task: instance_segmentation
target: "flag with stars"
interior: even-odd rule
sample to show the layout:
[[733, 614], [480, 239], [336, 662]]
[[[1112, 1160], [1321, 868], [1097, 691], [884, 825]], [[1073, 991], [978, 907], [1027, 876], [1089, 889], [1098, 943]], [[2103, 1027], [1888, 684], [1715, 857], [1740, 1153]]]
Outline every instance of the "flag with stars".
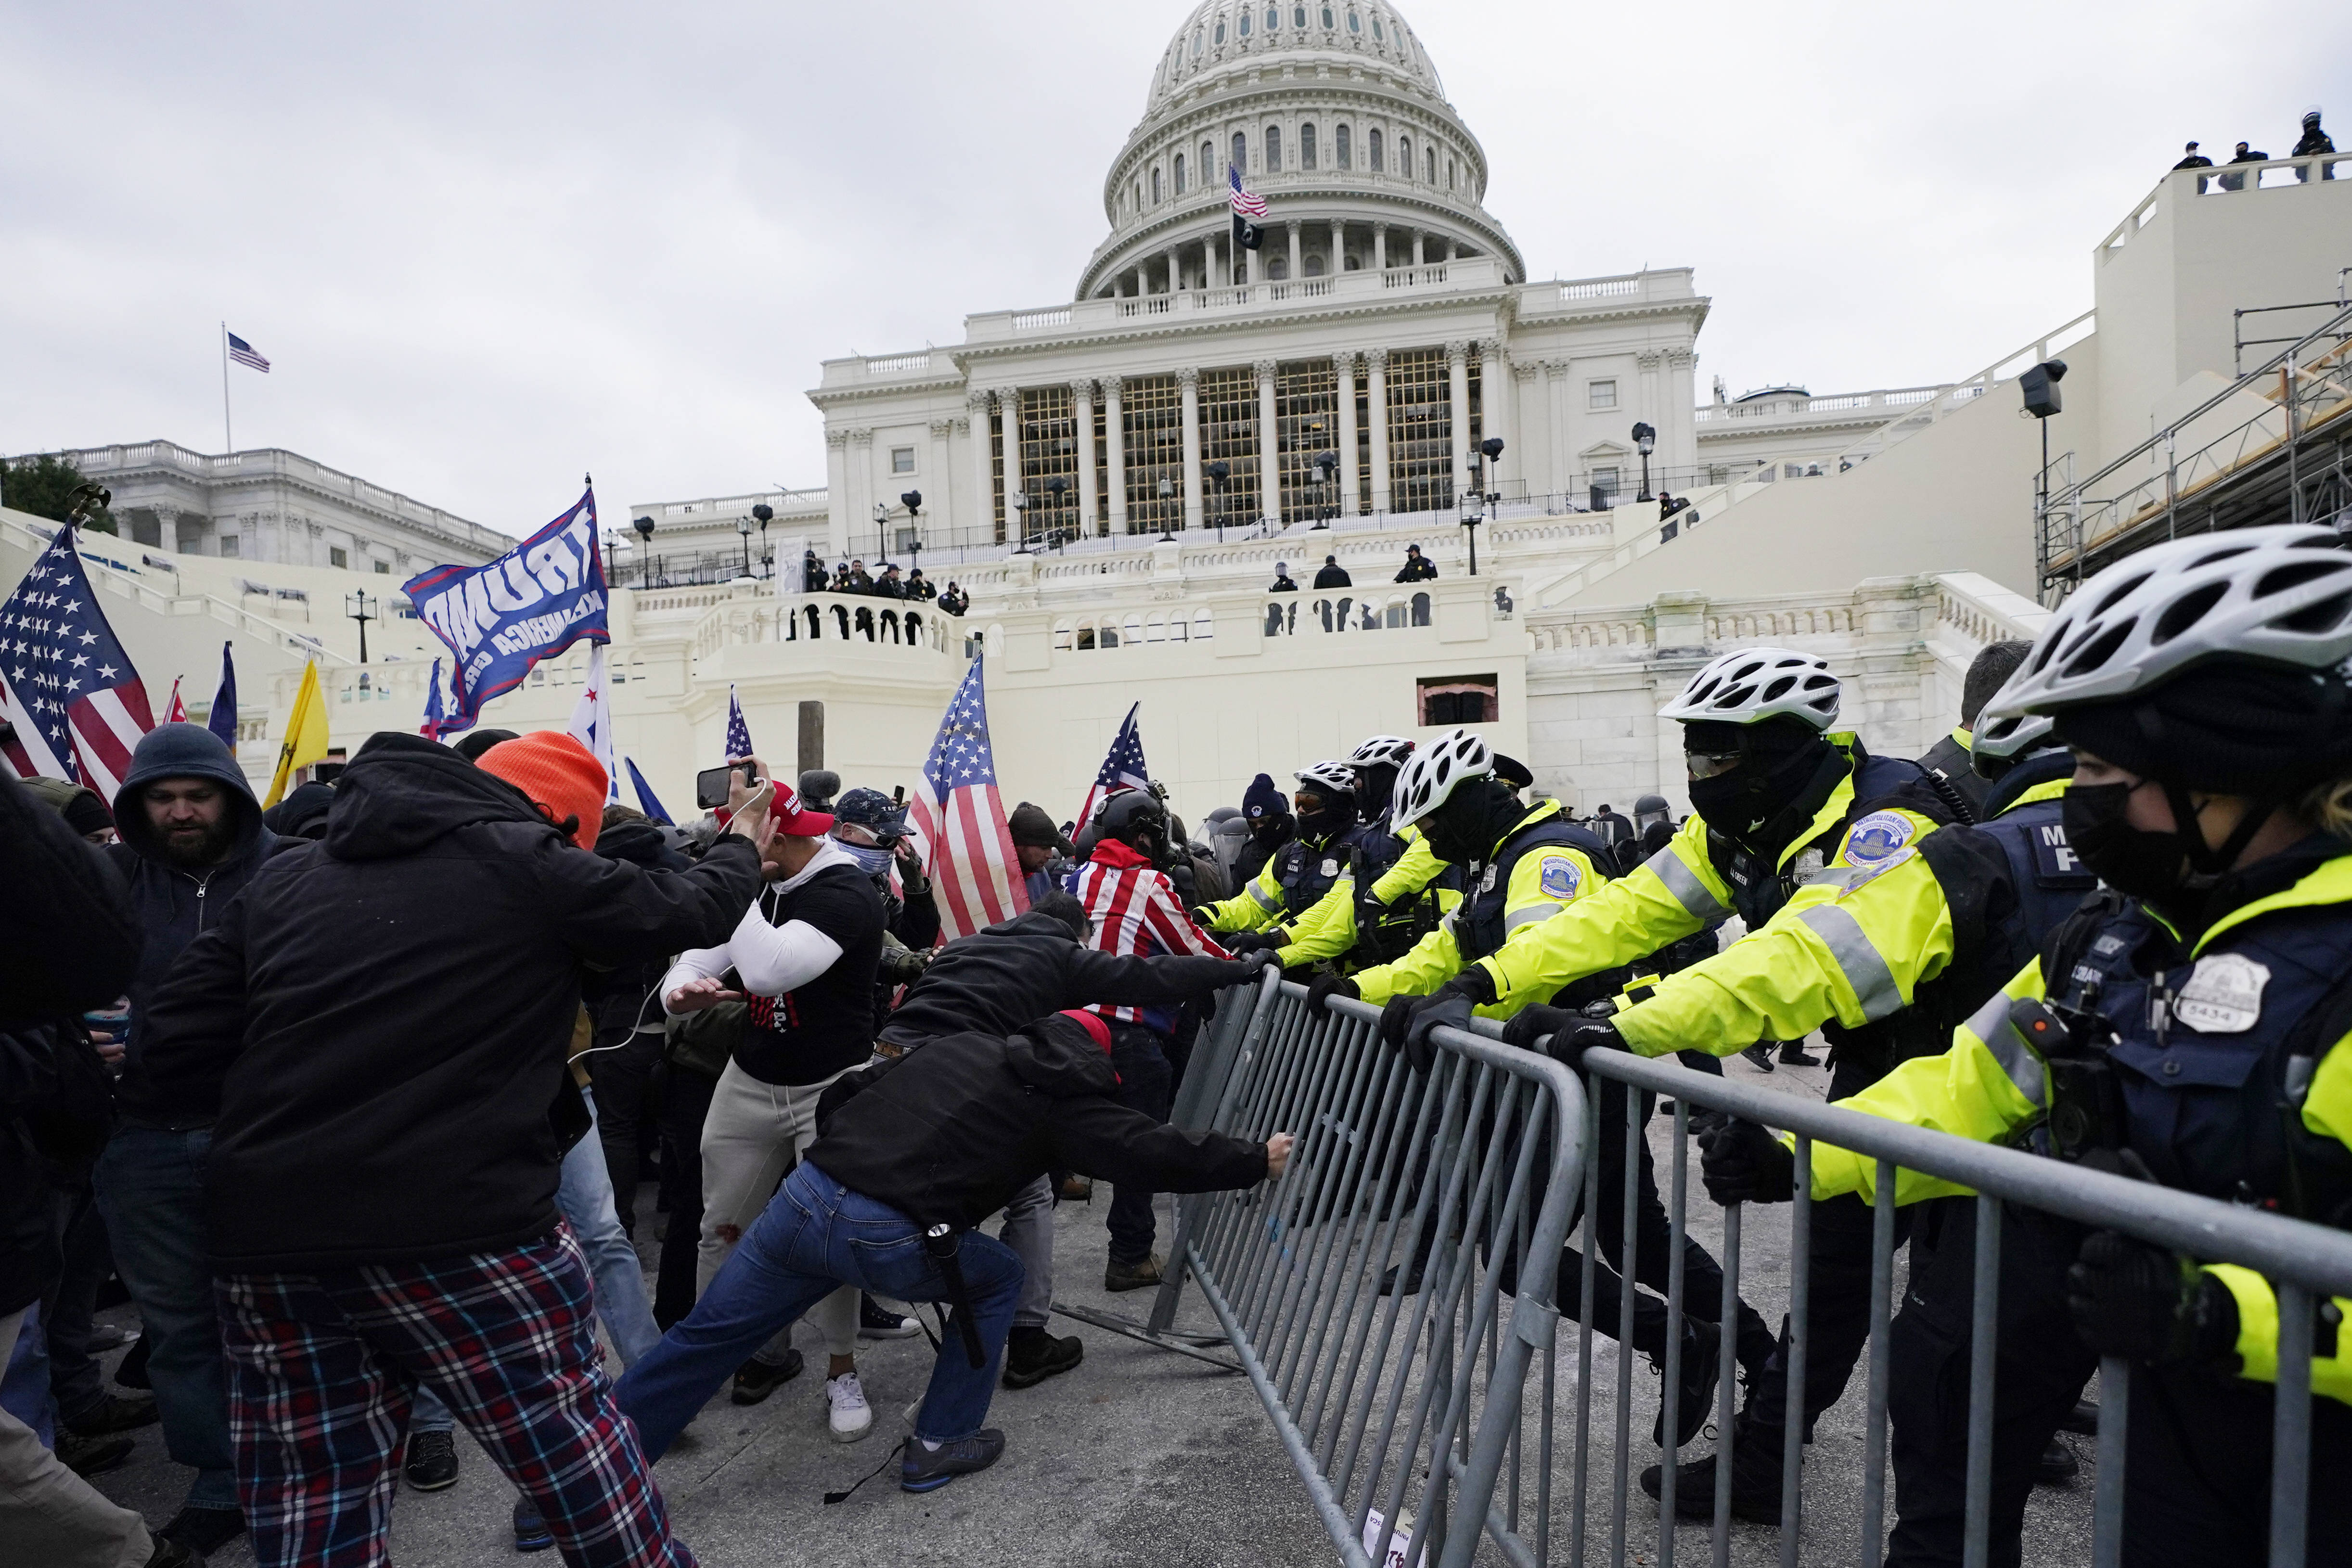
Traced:
[[984, 704], [982, 662], [976, 659], [952, 699], [916, 786], [911, 810], [915, 825], [932, 852], [931, 872], [941, 920], [941, 942], [952, 941], [1027, 910], [1026, 889], [997, 787]]
[[753, 756], [752, 744], [734, 686], [730, 684], [729, 711], [725, 741], [726, 755], [722, 762]]
[[605, 772], [608, 803], [620, 801], [619, 783], [616, 771], [606, 672], [605, 643], [593, 643], [585, 688], [578, 701], [568, 731], [587, 746]]
[[1116, 736], [1076, 822], [1080, 828], [1091, 821], [1096, 810], [1108, 795], [1120, 789], [1149, 787], [1150, 780], [1139, 736], [1139, 701], [1131, 707]]
[[14, 735], [0, 746], [0, 757], [17, 777], [46, 776], [73, 780], [111, 800], [130, 765], [131, 752], [142, 737], [155, 726], [144, 685], [106, 619], [73, 543], [73, 529], [63, 525], [0, 609], [0, 719], [14, 726]]

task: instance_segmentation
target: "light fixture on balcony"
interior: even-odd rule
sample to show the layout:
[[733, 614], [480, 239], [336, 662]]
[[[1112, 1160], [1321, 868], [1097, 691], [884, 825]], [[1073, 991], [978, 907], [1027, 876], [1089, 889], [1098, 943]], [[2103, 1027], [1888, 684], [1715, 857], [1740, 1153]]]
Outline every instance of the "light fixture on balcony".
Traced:
[[1649, 459], [1656, 443], [1654, 427], [1644, 422], [1636, 422], [1632, 428], [1632, 436], [1643, 463], [1643, 477], [1637, 500], [1645, 502], [1654, 500], [1650, 479]]
[[761, 559], [764, 575], [772, 578], [772, 557], [769, 552], [767, 542], [767, 530], [773, 517], [773, 510], [767, 503], [756, 503], [752, 510], [752, 516], [759, 525], [762, 548]]
[[736, 527], [742, 542], [742, 576], [747, 579], [751, 577], [749, 550], [749, 539], [753, 528], [753, 521], [749, 515], [738, 517]]
[[1207, 464], [1204, 471], [1217, 493], [1218, 501], [1215, 526], [1221, 544], [1229, 502], [1228, 486], [1231, 475], [1231, 465], [1221, 459]]
[[1331, 493], [1339, 462], [1339, 454], [1331, 449], [1315, 455], [1311, 462], [1318, 476], [1318, 492], [1314, 530], [1324, 530], [1329, 528], [1329, 518], [1335, 510], [1330, 505]]
[[1173, 542], [1170, 513], [1176, 489], [1173, 479], [1163, 476], [1157, 483], [1157, 493], [1160, 500], [1162, 523], [1161, 542]]
[[1050, 504], [1052, 520], [1046, 542], [1059, 550], [1068, 531], [1065, 526], [1061, 510], [1065, 496], [1071, 489], [1070, 481], [1066, 476], [1055, 475], [1047, 480], [1046, 489], [1051, 498]]
[[1490, 515], [1490, 509], [1500, 500], [1499, 489], [1488, 489], [1488, 484], [1505, 449], [1505, 443], [1498, 437], [1489, 437], [1479, 444], [1472, 459], [1469, 488], [1461, 514], [1461, 522], [1468, 533], [1468, 575], [1476, 575], [1475, 539], [1477, 527]]
[[362, 592], [354, 592], [346, 595], [346, 616], [359, 624], [359, 660], [363, 665], [368, 662], [365, 626], [370, 620], [381, 618], [377, 613], [381, 603]]
[[1018, 542], [1014, 554], [1031, 554], [1027, 520], [1027, 510], [1031, 503], [1031, 498], [1025, 490], [1013, 489], [1006, 496], [1007, 503], [1014, 510]]

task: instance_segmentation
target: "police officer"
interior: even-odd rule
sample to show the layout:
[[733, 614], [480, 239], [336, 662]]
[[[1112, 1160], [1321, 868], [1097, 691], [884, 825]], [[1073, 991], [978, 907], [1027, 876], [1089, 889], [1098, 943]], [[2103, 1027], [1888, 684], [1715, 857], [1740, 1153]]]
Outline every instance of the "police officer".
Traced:
[[[1820, 657], [1761, 647], [1724, 655], [1703, 667], [1661, 716], [1682, 723], [1694, 815], [1645, 864], [1465, 971], [1451, 985], [1517, 1016], [1506, 1037], [1526, 1046], [1552, 1032], [1554, 1053], [1573, 1063], [1595, 1045], [1657, 1056], [1685, 1047], [1726, 1056], [1762, 1039], [1800, 1039], [1820, 1026], [1835, 1047], [1832, 1094], [1853, 1093], [1906, 1056], [1935, 1050], [1960, 1010], [1937, 984], [1955, 956], [1956, 926], [1943, 885], [1921, 848], [1955, 813], [1914, 762], [1871, 756], [1853, 734], [1835, 730], [1843, 688]], [[1805, 1419], [1836, 1403], [1867, 1336], [1872, 1214], [1850, 1197], [1813, 1209]], [[1651, 995], [1601, 1023], [1525, 1004], [1685, 937], [1737, 911], [1749, 934], [1715, 957], [1664, 979]], [[1784, 1349], [1755, 1380], [1734, 1450], [1733, 1506], [1745, 1519], [1779, 1521], [1780, 1436], [1786, 1400]], [[1713, 1497], [1713, 1456], [1685, 1467], [1677, 1489], [1686, 1507]], [[1661, 1479], [1654, 1468], [1643, 1480], [1654, 1496]]]
[[1974, 657], [1964, 678], [1959, 726], [1919, 755], [1920, 767], [1958, 795], [1967, 807], [1969, 821], [1988, 820], [1986, 800], [1990, 784], [1973, 767], [1972, 732], [1985, 706], [2025, 658], [2032, 644], [2022, 640], [2004, 639], [1989, 643]]
[[[1955, 1032], [1946, 1055], [1908, 1063], [1845, 1102], [1849, 1108], [1988, 1142], [2003, 1140], [2204, 1194], [2341, 1226], [2352, 1221], [2352, 1053], [2334, 1048], [2352, 1025], [2352, 696], [2342, 665], [2352, 650], [2352, 559], [2322, 527], [2267, 527], [2156, 545], [2107, 568], [2070, 598], [1991, 710], [2051, 716], [2076, 764], [2063, 806], [2068, 847], [2105, 886], [2053, 932], [2042, 952]], [[2109, 1231], [2084, 1238], [2066, 1279], [2067, 1311], [2089, 1352], [2132, 1359], [2123, 1557], [2133, 1563], [2256, 1564], [2265, 1554], [2278, 1308], [2271, 1285], [2249, 1269], [2197, 1263]], [[2336, 1331], [2351, 1302], [2323, 1306], [2314, 1363], [2309, 1539], [2321, 1552], [2341, 1555], [2352, 1527], [2352, 1337]], [[1718, 1197], [1786, 1196], [1794, 1160], [1780, 1143], [1739, 1127], [1717, 1139], [1704, 1165]], [[1870, 1191], [1870, 1159], [1815, 1145], [1813, 1195]], [[1897, 1202], [1951, 1193], [1951, 1185], [1906, 1171]]]
[[1414, 754], [1412, 741], [1381, 734], [1362, 742], [1348, 758], [1362, 830], [1354, 837], [1342, 876], [1317, 906], [1286, 924], [1289, 942], [1275, 955], [1286, 970], [1325, 963], [1341, 971], [1392, 961], [1409, 951], [1458, 900], [1458, 876], [1430, 849], [1418, 827], [1397, 826], [1392, 819], [1394, 786], [1400, 771]]
[[1344, 763], [1325, 760], [1295, 773], [1298, 787], [1294, 796], [1297, 837], [1269, 858], [1260, 873], [1234, 898], [1192, 910], [1195, 922], [1215, 934], [1238, 933], [1223, 945], [1237, 954], [1286, 948], [1285, 919], [1302, 916], [1316, 907], [1337, 882], [1360, 829], [1357, 821], [1353, 771]]

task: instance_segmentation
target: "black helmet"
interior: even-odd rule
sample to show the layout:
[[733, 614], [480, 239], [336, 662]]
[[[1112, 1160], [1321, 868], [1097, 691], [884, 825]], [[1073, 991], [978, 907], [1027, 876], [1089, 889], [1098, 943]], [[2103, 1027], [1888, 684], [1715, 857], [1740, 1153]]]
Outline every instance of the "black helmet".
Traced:
[[1098, 838], [1116, 839], [1155, 861], [1165, 853], [1170, 842], [1170, 822], [1164, 805], [1147, 790], [1130, 789], [1112, 794], [1097, 810], [1092, 825]]

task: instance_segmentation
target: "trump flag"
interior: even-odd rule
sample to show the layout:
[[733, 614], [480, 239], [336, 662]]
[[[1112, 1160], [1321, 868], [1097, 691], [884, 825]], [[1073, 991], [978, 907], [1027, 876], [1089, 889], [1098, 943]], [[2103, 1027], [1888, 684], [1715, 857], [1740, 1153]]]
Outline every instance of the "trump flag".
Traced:
[[471, 727], [488, 700], [520, 684], [538, 661], [561, 654], [583, 637], [608, 642], [606, 585], [597, 545], [595, 508], [592, 488], [573, 508], [496, 560], [479, 567], [436, 566], [406, 582], [404, 588], [416, 613], [452, 652], [453, 730]]

